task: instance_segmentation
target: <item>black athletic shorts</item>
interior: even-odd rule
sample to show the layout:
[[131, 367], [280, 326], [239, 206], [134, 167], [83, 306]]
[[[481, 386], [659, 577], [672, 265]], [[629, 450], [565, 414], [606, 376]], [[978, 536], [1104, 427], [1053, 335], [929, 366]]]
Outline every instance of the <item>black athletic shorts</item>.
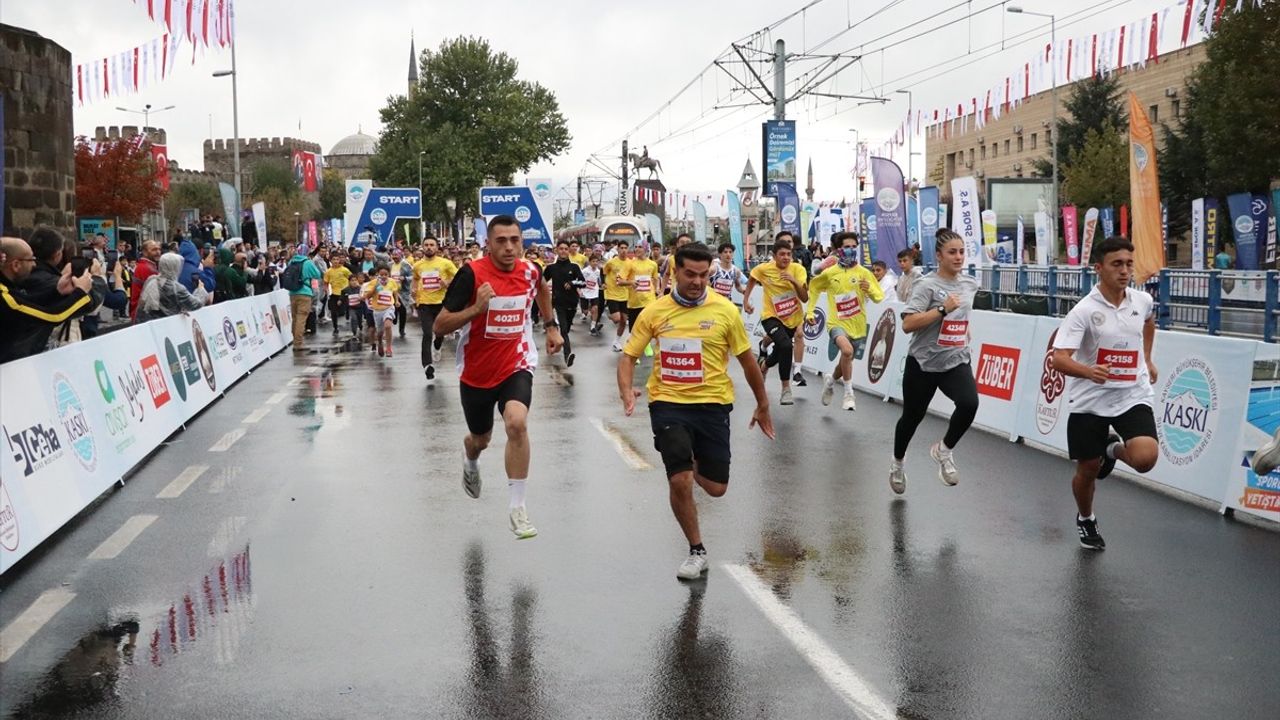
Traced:
[[606, 300], [605, 304], [608, 314], [613, 315], [611, 314], [619, 313], [625, 316], [627, 309], [627, 300]]
[[533, 377], [529, 371], [523, 370], [513, 374], [501, 383], [491, 388], [477, 388], [461, 382], [459, 393], [466, 423], [470, 433], [477, 436], [487, 435], [492, 431], [494, 424], [494, 406], [502, 414], [508, 401], [516, 401], [524, 404], [526, 408], [531, 407]]
[[1087, 413], [1071, 413], [1068, 420], [1067, 433], [1068, 455], [1071, 460], [1090, 460], [1103, 457], [1108, 443], [1107, 439], [1112, 429], [1125, 441], [1138, 437], [1158, 437], [1152, 407], [1145, 404], [1137, 404], [1120, 415], [1112, 417], [1101, 416]]
[[713, 482], [728, 483], [730, 464], [730, 415], [733, 405], [708, 403], [688, 404], [654, 401], [649, 404], [650, 416], [655, 448], [661, 453], [668, 478], [696, 468], [698, 474]]

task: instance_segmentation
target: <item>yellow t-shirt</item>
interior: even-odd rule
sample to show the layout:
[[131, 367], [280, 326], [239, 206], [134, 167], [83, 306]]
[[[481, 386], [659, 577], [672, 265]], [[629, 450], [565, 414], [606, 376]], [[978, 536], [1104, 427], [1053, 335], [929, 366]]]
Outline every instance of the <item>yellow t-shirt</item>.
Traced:
[[647, 306], [657, 298], [657, 291], [659, 270], [657, 263], [649, 259], [636, 259], [629, 262], [625, 278], [633, 283], [629, 288], [627, 303], [628, 308], [642, 308]]
[[628, 287], [616, 284], [619, 277], [625, 278], [628, 271], [628, 260], [620, 256], [615, 256], [606, 262], [602, 271], [604, 282], [604, 296], [606, 301], [626, 301], [628, 297]]
[[573, 263], [577, 265], [581, 268], [586, 267], [588, 263], [588, 257], [581, 253], [575, 255], [571, 255], [569, 259]]
[[[764, 301], [761, 311], [761, 320], [777, 317], [786, 327], [795, 329], [801, 322], [803, 316], [801, 303], [794, 287], [783, 276], [783, 270], [779, 269], [774, 261], [769, 261], [753, 268], [749, 276], [763, 287]], [[805, 284], [808, 273], [797, 263], [791, 262], [784, 271], [793, 277], [799, 284]]]
[[[827, 293], [826, 322], [828, 328], [840, 328], [846, 331], [851, 339], [865, 338], [867, 331], [866, 301], [881, 302], [884, 296], [879, 283], [871, 272], [858, 264], [846, 269], [837, 265], [829, 268], [813, 278], [809, 288], [809, 299], [806, 305], [805, 319], [813, 319], [818, 296], [823, 292]], [[868, 283], [868, 290], [864, 291], [859, 284], [860, 280]]]
[[738, 307], [715, 292], [708, 292], [706, 301], [700, 306], [689, 308], [681, 306], [669, 295], [650, 303], [639, 316], [624, 349], [625, 354], [635, 358], [640, 358], [651, 341], [656, 339], [658, 347], [651, 375], [646, 386], [649, 400], [686, 404], [704, 403], [731, 404], [734, 400], [733, 384], [727, 370], [730, 359], [750, 350], [750, 343]]
[[397, 280], [389, 279], [383, 286], [381, 290], [377, 289], [378, 280], [371, 280], [362, 287], [362, 294], [373, 293], [367, 300], [370, 310], [377, 311], [386, 310], [395, 306], [395, 298], [399, 291], [400, 286]]
[[323, 280], [328, 284], [331, 294], [338, 295], [348, 286], [351, 273], [350, 269], [343, 265], [335, 265], [328, 268], [324, 273]]
[[413, 264], [413, 282], [412, 286], [415, 305], [429, 305], [442, 303], [449, 283], [458, 271], [452, 260], [439, 256], [433, 258], [421, 260]]

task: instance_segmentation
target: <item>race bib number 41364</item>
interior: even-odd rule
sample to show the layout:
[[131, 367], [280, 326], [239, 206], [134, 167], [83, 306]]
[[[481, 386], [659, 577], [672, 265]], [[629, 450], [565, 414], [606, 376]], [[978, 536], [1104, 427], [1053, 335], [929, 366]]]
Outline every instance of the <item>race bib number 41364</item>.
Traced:
[[702, 341], [698, 339], [673, 338], [661, 337], [659, 341], [660, 369], [660, 379], [664, 382], [680, 384], [700, 384], [704, 382], [704, 373], [702, 351]]
[[505, 340], [519, 338], [523, 332], [526, 323], [527, 303], [527, 296], [502, 296], [492, 298], [489, 302], [485, 324], [485, 337], [491, 339]]

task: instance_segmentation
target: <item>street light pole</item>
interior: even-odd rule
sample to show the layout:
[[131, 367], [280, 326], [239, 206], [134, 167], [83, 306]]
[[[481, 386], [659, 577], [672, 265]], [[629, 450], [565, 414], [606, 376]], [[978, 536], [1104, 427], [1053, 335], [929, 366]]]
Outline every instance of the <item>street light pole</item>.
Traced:
[[[1056, 17], [1052, 14], [1029, 12], [1018, 6], [1008, 6], [1006, 12], [1049, 18], [1051, 27], [1051, 46], [1053, 50], [1051, 54], [1051, 126], [1050, 131], [1052, 179], [1050, 210], [1048, 214], [1051, 226], [1056, 228], [1056, 216], [1058, 212], [1059, 179], [1057, 146], [1058, 142], [1058, 95], [1056, 81], [1057, 68], [1056, 25]], [[1057, 237], [1055, 229], [1053, 237]]]
[[[149, 115], [152, 111], [152, 104], [147, 103], [142, 110], [136, 110], [118, 106], [116, 109], [123, 112], [144, 115], [144, 124], [141, 131], [141, 136], [145, 139], [149, 141], [150, 139], [148, 131], [150, 129], [149, 120]], [[162, 195], [159, 221], [161, 228], [161, 238], [168, 236], [168, 230], [165, 203], [165, 201]], [[170, 110], [175, 109], [176, 105], [171, 105], [155, 110], [158, 113]]]
[[[422, 196], [425, 195], [423, 184], [423, 159], [425, 155], [425, 151], [418, 152], [418, 188], [420, 192], [419, 204], [420, 208], [425, 206], [422, 202]], [[425, 213], [420, 218], [420, 243], [425, 237]]]
[[[242, 187], [238, 124], [238, 76], [236, 60], [236, 41], [233, 33], [230, 45], [231, 49], [231, 70], [214, 72], [212, 76], [217, 77], [231, 76], [232, 82], [233, 104], [233, 165], [234, 185], [236, 196], [235, 221], [237, 229], [239, 226], [242, 202]], [[231, 8], [231, 23], [234, 28], [234, 9]]]
[[906, 94], [908, 97], [908, 131], [907, 135], [908, 145], [907, 175], [906, 183], [908, 186], [913, 178], [912, 158], [913, 154], [912, 150], [913, 144], [912, 136], [914, 128], [911, 125], [911, 117], [913, 110], [913, 102], [912, 91], [903, 89], [895, 91], [900, 94]]

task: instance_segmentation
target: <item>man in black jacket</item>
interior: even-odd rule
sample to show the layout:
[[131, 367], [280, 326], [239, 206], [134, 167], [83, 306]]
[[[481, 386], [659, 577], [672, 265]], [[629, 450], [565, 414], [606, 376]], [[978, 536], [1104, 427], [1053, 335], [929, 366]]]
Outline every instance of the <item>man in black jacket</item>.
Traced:
[[556, 246], [557, 261], [544, 268], [543, 274], [552, 291], [552, 303], [564, 342], [564, 354], [566, 366], [572, 367], [575, 357], [570, 348], [569, 332], [579, 303], [579, 288], [585, 287], [585, 280], [580, 267], [571, 261], [568, 241], [560, 240]]
[[37, 302], [20, 286], [37, 261], [29, 245], [19, 238], [0, 237], [0, 254], [5, 258], [0, 267], [0, 363], [37, 354], [45, 349], [52, 331], [60, 324], [89, 312], [95, 306], [88, 294], [93, 282], [92, 275], [87, 271], [72, 279], [70, 263], [65, 264], [57, 285], [57, 297], [48, 302]]

